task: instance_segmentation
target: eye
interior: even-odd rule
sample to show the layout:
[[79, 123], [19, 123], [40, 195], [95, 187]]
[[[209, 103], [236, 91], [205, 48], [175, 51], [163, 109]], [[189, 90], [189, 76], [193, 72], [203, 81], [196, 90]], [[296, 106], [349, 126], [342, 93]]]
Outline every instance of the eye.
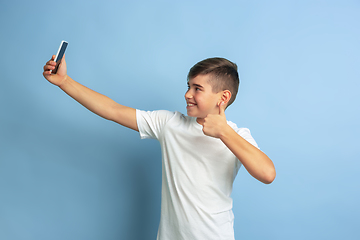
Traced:
[[195, 89], [196, 91], [200, 91], [201, 89], [197, 87]]

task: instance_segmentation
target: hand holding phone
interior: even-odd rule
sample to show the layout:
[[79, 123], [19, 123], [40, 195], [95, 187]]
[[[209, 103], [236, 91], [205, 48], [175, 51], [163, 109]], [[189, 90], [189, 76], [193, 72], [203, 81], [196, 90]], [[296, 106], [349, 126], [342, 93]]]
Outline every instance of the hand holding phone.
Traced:
[[62, 41], [60, 45], [59, 49], [56, 55], [52, 55], [52, 58], [47, 62], [43, 68], [44, 69], [43, 74], [44, 77], [51, 83], [57, 86], [59, 86], [63, 83], [66, 78], [67, 73], [66, 66], [66, 62], [64, 58], [64, 60], [61, 64], [61, 68], [58, 72], [59, 65], [62, 60], [66, 48], [68, 44], [66, 41]]
[[60, 63], [61, 63], [61, 60], [63, 57], [68, 44], [68, 42], [64, 41], [62, 41], [59, 48], [55, 58], [54, 60], [56, 63], [55, 69], [51, 71], [54, 74], [56, 74], [57, 71]]

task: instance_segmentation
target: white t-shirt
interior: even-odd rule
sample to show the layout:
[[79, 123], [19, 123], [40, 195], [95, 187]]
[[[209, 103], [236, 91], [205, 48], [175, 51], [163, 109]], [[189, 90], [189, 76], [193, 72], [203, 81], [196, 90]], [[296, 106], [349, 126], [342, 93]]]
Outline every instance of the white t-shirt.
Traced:
[[[220, 139], [207, 136], [202, 132], [202, 126], [196, 122], [196, 118], [186, 116], [178, 112], [160, 111], [154, 111], [148, 112], [137, 110], [136, 114], [138, 127], [141, 138], [154, 138], [160, 142], [162, 154], [162, 182], [161, 217], [158, 232], [157, 240], [234, 240], [232, 202], [231, 193], [234, 179], [240, 167], [241, 163]], [[241, 136], [253, 145], [258, 147], [247, 128], [239, 128], [233, 123], [228, 121], [229, 125]]]

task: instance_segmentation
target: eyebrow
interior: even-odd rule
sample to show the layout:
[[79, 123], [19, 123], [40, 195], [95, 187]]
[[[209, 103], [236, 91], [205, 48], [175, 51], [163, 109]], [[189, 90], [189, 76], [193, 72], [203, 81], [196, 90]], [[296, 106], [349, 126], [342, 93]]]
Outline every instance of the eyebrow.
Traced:
[[[196, 87], [203, 88], [203, 86], [195, 83], [192, 83], [191, 85]], [[191, 86], [189, 85], [191, 84], [187, 83], [188, 86]]]

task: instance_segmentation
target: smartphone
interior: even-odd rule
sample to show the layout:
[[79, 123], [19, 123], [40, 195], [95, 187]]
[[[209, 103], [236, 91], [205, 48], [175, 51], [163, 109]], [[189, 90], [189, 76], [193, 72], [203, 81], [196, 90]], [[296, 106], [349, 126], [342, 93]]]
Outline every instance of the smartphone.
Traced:
[[62, 41], [58, 50], [58, 51], [54, 60], [56, 63], [55, 69], [53, 70], [52, 71], [53, 74], [56, 74], [57, 71], [62, 58], [63, 58], [63, 56], [67, 47], [68, 43], [69, 42], [63, 41]]

